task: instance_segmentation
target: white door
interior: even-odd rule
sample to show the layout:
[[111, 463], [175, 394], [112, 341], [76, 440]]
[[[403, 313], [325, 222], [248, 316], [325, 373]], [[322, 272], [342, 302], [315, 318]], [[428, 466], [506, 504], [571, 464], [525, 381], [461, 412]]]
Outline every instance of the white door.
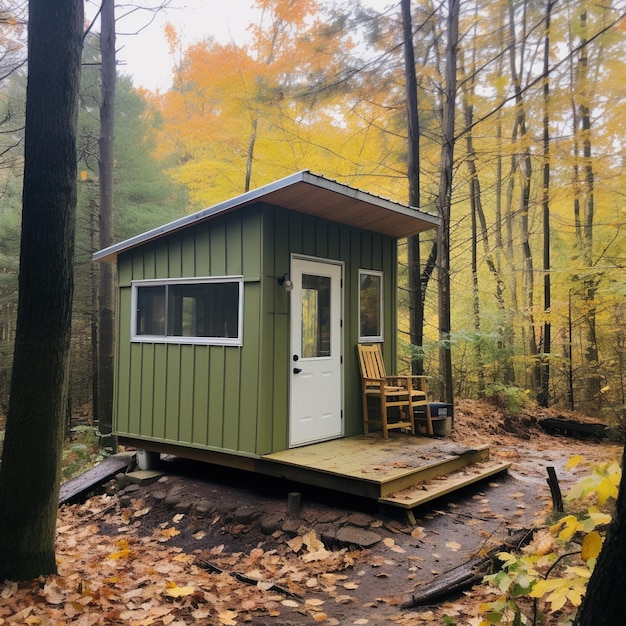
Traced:
[[343, 436], [342, 401], [342, 330], [341, 326], [342, 304], [342, 265], [295, 258], [292, 261], [291, 326], [290, 339], [291, 351], [290, 372], [290, 447]]

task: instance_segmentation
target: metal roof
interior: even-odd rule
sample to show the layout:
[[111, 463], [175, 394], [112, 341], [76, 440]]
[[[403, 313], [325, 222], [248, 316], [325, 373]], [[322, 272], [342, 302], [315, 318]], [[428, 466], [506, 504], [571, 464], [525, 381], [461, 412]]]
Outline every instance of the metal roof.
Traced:
[[93, 256], [93, 260], [114, 261], [118, 254], [223, 214], [260, 201], [309, 215], [399, 238], [415, 234], [439, 226], [439, 217], [354, 188], [304, 170], [226, 201], [151, 230], [96, 252]]

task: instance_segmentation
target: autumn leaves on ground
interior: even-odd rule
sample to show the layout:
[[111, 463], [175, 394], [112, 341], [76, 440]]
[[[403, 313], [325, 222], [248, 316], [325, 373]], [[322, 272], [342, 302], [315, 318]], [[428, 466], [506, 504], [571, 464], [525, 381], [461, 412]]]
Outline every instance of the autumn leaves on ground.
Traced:
[[[134, 625], [231, 624], [392, 624], [443, 623], [477, 626], [483, 618], [481, 605], [498, 597], [494, 589], [484, 584], [437, 606], [401, 609], [416, 588], [431, 581], [505, 537], [511, 529], [537, 527], [545, 523], [552, 509], [544, 466], [555, 465], [564, 490], [591, 470], [590, 465], [618, 457], [619, 448], [610, 444], [586, 442], [547, 435], [538, 428], [539, 408], [513, 418], [486, 404], [462, 402], [456, 407], [454, 437], [466, 443], [491, 443], [493, 455], [513, 461], [510, 473], [416, 510], [417, 527], [409, 527], [400, 516], [382, 515], [368, 503], [333, 499], [332, 495], [303, 487], [301, 520], [267, 530], [258, 519], [271, 514], [279, 517], [287, 512], [284, 486], [248, 481], [242, 486], [241, 474], [220, 472], [214, 479], [211, 466], [185, 475], [176, 464], [158, 483], [109, 495], [97, 494], [84, 503], [59, 509], [57, 543], [58, 575], [26, 583], [3, 582], [0, 586], [0, 624], [130, 624]], [[368, 549], [322, 542], [329, 530], [348, 524], [358, 525], [379, 534], [382, 540]], [[203, 515], [176, 512], [167, 506], [162, 493], [174, 491], [207, 499], [212, 504]], [[568, 459], [577, 453], [588, 459], [572, 470], [565, 470]], [[257, 513], [237, 520], [236, 510], [246, 506]], [[547, 624], [562, 623], [563, 611], [552, 617], [546, 607]]]

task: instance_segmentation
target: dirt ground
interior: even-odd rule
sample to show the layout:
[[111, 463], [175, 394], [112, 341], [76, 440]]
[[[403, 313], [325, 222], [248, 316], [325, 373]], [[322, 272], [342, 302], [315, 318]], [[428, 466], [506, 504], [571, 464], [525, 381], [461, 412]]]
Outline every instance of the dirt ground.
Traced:
[[[455, 408], [455, 428], [451, 438], [466, 445], [490, 443], [492, 457], [512, 462], [509, 472], [414, 510], [417, 526], [410, 526], [402, 513], [379, 509], [375, 503], [309, 487], [177, 459], [162, 462], [163, 478], [149, 485], [110, 489], [112, 495], [96, 494], [85, 503], [60, 510], [58, 551], [60, 575], [44, 582], [0, 586], [0, 623], [25, 623], [24, 616], [41, 620], [29, 623], [134, 624], [247, 624], [281, 626], [320, 623], [328, 625], [452, 623], [471, 626], [480, 622], [479, 605], [490, 593], [481, 587], [437, 606], [402, 609], [416, 588], [428, 583], [521, 528], [529, 529], [544, 523], [552, 508], [545, 467], [555, 466], [563, 490], [588, 473], [592, 464], [618, 458], [622, 449], [614, 444], [547, 435], [538, 425], [540, 417], [557, 415], [537, 408], [513, 418], [487, 404], [461, 401]], [[380, 539], [368, 548], [341, 542], [341, 528], [371, 532]], [[297, 520], [287, 517], [287, 494], [300, 492], [302, 506]], [[588, 460], [570, 471], [564, 467], [573, 454], [581, 454]]]

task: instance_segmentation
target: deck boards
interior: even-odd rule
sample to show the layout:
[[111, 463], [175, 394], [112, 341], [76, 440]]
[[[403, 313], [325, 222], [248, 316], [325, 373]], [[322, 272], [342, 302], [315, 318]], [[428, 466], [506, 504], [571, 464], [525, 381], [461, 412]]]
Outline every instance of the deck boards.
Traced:
[[443, 475], [431, 480], [426, 481], [380, 498], [377, 500], [381, 503], [403, 508], [410, 509], [475, 483], [488, 477], [498, 474], [507, 470], [511, 464], [507, 462], [487, 461], [471, 465], [448, 475]]
[[294, 466], [312, 468], [327, 473], [353, 477], [359, 480], [381, 484], [449, 460], [468, 454], [487, 449], [487, 445], [480, 448], [471, 448], [449, 441], [401, 435], [393, 436], [386, 440], [376, 434], [344, 438], [268, 454], [262, 458], [270, 461]]
[[[489, 446], [471, 448], [448, 440], [417, 437], [397, 433], [384, 440], [379, 434], [363, 435], [324, 442], [268, 454], [262, 458], [256, 470], [266, 474], [375, 499], [390, 505], [411, 508], [413, 500], [419, 504], [417, 496], [426, 501], [438, 496], [424, 497], [427, 490], [422, 486], [429, 481], [435, 481], [444, 490], [439, 495], [461, 488], [467, 479], [473, 482], [483, 479], [480, 470], [467, 473], [467, 467], [479, 467], [489, 459]], [[449, 487], [446, 492], [442, 477], [448, 477]], [[412, 490], [416, 493], [407, 499], [406, 494]], [[400, 498], [396, 497], [397, 492], [404, 493]], [[485, 471], [485, 476], [490, 475], [490, 469]]]

